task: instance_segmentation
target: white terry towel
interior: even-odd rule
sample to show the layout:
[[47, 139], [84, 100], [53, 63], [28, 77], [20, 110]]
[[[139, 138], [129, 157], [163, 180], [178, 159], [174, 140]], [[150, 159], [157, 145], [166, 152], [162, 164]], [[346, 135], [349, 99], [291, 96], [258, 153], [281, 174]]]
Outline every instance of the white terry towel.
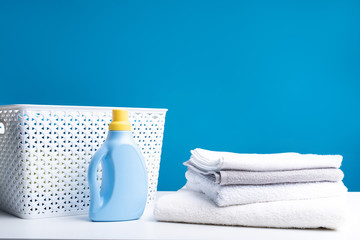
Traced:
[[323, 228], [336, 229], [343, 223], [345, 216], [346, 197], [340, 197], [305, 200], [284, 201], [261, 203], [225, 207], [219, 208], [203, 194], [184, 189], [171, 194], [165, 195], [157, 200], [154, 211], [155, 218], [160, 221], [192, 223], [224, 225], [231, 225], [261, 227], [288, 228]]
[[190, 159], [191, 164], [197, 167], [198, 169], [206, 171], [235, 170], [258, 171], [269, 171], [290, 170], [303, 169], [326, 168], [340, 168], [342, 160], [342, 155], [320, 155], [310, 154], [288, 153], [266, 154], [241, 154], [226, 152], [219, 152], [206, 150], [197, 148], [197, 149], [191, 151], [192, 155]]
[[347, 189], [342, 182], [326, 182], [304, 183], [275, 184], [267, 185], [234, 185], [222, 186], [213, 182], [201, 175], [193, 171], [189, 170], [186, 173], [187, 182], [185, 188], [198, 192], [204, 193], [219, 206], [226, 206], [255, 203], [264, 202], [288, 200], [294, 200], [333, 197], [334, 196], [344, 195], [347, 191]]
[[215, 183], [222, 185], [255, 185], [264, 184], [287, 183], [314, 182], [323, 182], [321, 181], [337, 182], [342, 180], [344, 176], [343, 172], [339, 169], [333, 168], [311, 169], [290, 170], [282, 171], [252, 171], [230, 170], [223, 170], [218, 172], [214, 171], [204, 171], [200, 170], [192, 165], [189, 161], [188, 161], [183, 164], [190, 169], [202, 175], [210, 180]]

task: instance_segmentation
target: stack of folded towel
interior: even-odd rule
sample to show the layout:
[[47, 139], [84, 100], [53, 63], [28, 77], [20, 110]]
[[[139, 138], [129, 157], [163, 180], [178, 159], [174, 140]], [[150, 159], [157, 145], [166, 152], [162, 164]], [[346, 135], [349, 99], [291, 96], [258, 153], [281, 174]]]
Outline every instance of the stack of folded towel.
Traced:
[[159, 199], [155, 209], [155, 217], [161, 221], [184, 222], [210, 224], [289, 228], [317, 228], [321, 227], [334, 229], [339, 227], [343, 221], [346, 202], [345, 197], [347, 190], [342, 182], [343, 172], [339, 169], [342, 159], [341, 155], [320, 155], [291, 153], [269, 154], [241, 154], [222, 152], [217, 152], [200, 149], [194, 149], [190, 160], [184, 163], [188, 168], [186, 174], [187, 182], [185, 188]]

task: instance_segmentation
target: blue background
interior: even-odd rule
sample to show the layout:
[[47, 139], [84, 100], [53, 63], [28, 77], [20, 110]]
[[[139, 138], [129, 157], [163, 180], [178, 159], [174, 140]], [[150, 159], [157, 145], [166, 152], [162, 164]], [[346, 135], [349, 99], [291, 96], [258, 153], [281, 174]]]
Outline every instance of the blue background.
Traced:
[[244, 1], [39, 1], [2, 1], [0, 7], [0, 104], [28, 103], [41, 104], [147, 107], [168, 108], [159, 184], [159, 190], [176, 190], [185, 183], [183, 162], [189, 158], [191, 149], [199, 147], [208, 149], [249, 153], [269, 153], [293, 151], [304, 153], [331, 154], [342, 154], [344, 158], [342, 169], [345, 173], [345, 183], [351, 191], [360, 191], [360, 105], [360, 1], [313, 1], [266, 0]]

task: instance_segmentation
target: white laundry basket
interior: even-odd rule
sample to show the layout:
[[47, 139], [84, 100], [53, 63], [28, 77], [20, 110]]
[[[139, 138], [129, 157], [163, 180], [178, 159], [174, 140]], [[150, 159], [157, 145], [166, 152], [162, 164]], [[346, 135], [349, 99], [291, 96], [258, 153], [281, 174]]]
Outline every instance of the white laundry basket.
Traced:
[[[10, 213], [23, 218], [35, 218], [83, 214], [88, 212], [90, 198], [87, 180], [87, 173], [88, 165], [93, 155], [105, 140], [111, 118], [113, 108], [101, 107], [44, 106], [40, 105], [11, 105], [9, 106], [0, 106], [0, 208]], [[138, 144], [145, 158], [149, 180], [148, 199], [148, 205], [154, 199], [157, 187], [166, 109], [149, 109], [127, 108], [129, 112], [129, 119], [132, 125], [132, 129], [135, 140]]]

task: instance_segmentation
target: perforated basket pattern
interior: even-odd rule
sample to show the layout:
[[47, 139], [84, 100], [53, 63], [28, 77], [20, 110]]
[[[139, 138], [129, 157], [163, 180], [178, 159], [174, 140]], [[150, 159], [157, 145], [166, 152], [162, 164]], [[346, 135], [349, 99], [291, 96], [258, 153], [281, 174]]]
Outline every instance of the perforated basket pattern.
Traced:
[[[4, 134], [0, 134], [0, 206], [3, 210], [23, 218], [33, 218], [72, 215], [87, 213], [90, 200], [87, 179], [87, 169], [93, 155], [99, 148], [105, 140], [111, 118], [111, 108], [36, 106], [15, 105], [0, 107], [0, 120], [5, 128]], [[154, 199], [157, 187], [166, 110], [154, 109], [135, 109], [129, 108], [129, 119], [132, 125], [133, 136], [144, 156], [147, 168], [149, 184], [148, 195], [148, 205]], [[101, 168], [99, 172], [99, 181], [101, 181]]]

